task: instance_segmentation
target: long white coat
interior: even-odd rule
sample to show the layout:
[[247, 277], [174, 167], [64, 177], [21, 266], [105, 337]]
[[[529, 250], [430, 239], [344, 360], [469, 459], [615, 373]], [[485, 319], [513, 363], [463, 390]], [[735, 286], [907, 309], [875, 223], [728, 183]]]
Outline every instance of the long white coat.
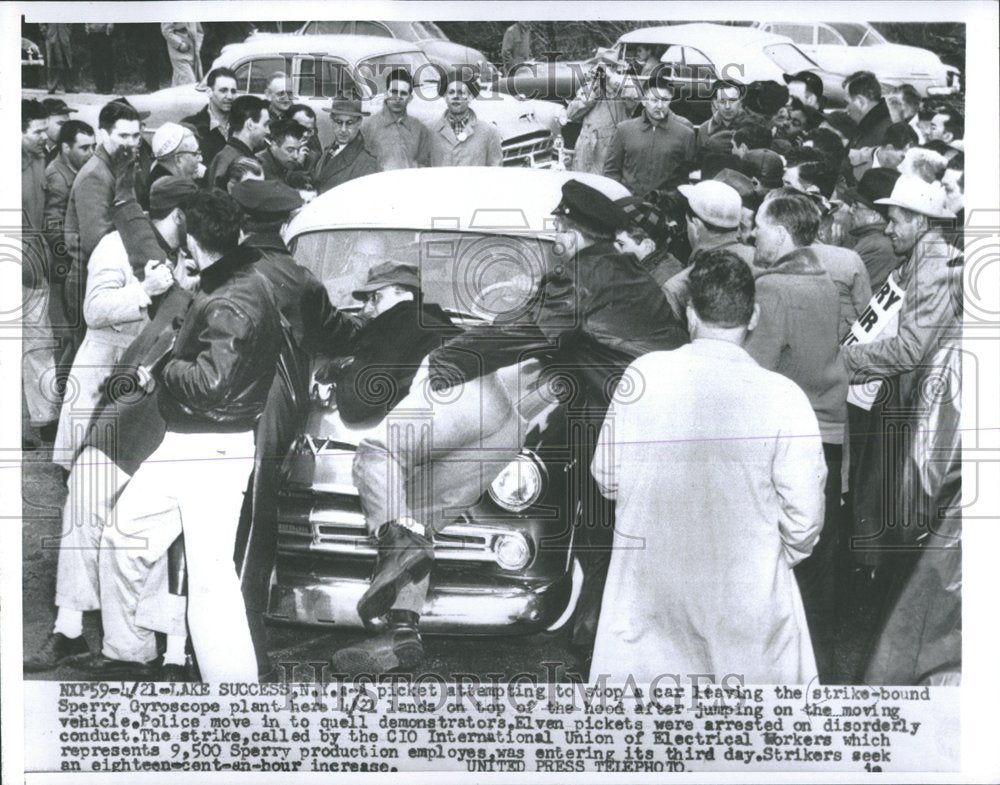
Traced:
[[678, 674], [682, 684], [690, 684], [691, 674], [712, 674], [718, 683], [730, 674], [739, 674], [747, 684], [806, 683], [818, 673], [793, 566], [810, 554], [823, 525], [825, 468], [818, 424], [806, 395], [789, 379], [761, 368], [741, 347], [724, 341], [699, 339], [674, 351], [646, 354], [628, 368], [606, 418], [591, 469], [604, 495], [617, 500], [615, 537], [591, 669], [591, 681], [607, 673], [611, 681], [624, 681], [630, 676], [647, 685], [660, 674]]
[[60, 415], [56, 439], [53, 450], [53, 461], [67, 469], [71, 467], [89, 421], [100, 401], [102, 387], [126, 349], [148, 322], [147, 309], [151, 301], [133, 272], [120, 236], [116, 231], [101, 238], [89, 260], [87, 282], [83, 311], [88, 330], [75, 357]]

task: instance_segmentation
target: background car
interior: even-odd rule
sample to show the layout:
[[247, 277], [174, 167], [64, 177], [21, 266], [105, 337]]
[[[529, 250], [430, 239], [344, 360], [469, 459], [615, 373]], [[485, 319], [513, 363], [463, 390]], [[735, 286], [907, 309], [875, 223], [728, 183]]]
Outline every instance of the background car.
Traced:
[[447, 69], [463, 66], [474, 68], [486, 82], [492, 79], [495, 69], [482, 52], [451, 40], [434, 22], [397, 20], [363, 21], [336, 20], [332, 21], [308, 21], [296, 33], [302, 35], [344, 34], [382, 36], [396, 38], [418, 44], [431, 61]]
[[891, 43], [868, 22], [755, 22], [754, 28], [788, 37], [803, 51], [820, 66], [824, 75], [824, 92], [828, 98], [838, 102], [846, 102], [842, 84], [843, 78], [859, 70], [873, 71], [885, 87], [909, 83], [923, 96], [945, 95], [959, 92], [961, 88], [959, 69], [943, 63], [938, 55], [926, 49]]
[[[353, 92], [363, 97], [365, 109], [373, 113], [380, 110], [385, 96], [384, 75], [394, 67], [406, 66], [418, 81], [408, 112], [427, 123], [436, 122], [445, 111], [445, 101], [436, 94], [440, 72], [420, 49], [410, 42], [384, 37], [340, 35], [274, 35], [257, 35], [244, 42], [226, 46], [211, 67], [226, 66], [236, 71], [239, 91], [262, 96], [270, 76], [279, 70], [291, 75], [292, 88], [301, 102], [311, 105], [317, 113], [317, 131], [324, 147], [333, 141], [333, 130], [327, 110], [334, 95]], [[471, 105], [481, 120], [495, 124], [501, 133], [504, 165], [545, 167], [555, 165], [558, 158], [554, 142], [558, 136], [560, 107], [549, 102], [524, 100], [486, 90]], [[165, 121], [177, 121], [200, 110], [207, 102], [207, 85], [204, 79], [198, 84], [175, 86], [149, 94], [128, 96], [137, 110], [152, 112], [146, 123], [147, 132], [154, 130]], [[95, 126], [99, 107], [86, 107], [79, 117]]]
[[820, 71], [819, 66], [787, 37], [749, 28], [703, 23], [641, 28], [622, 35], [613, 47], [620, 61], [635, 62], [637, 49], [642, 46], [661, 52], [660, 61], [670, 66], [670, 80], [677, 93], [689, 99], [687, 118], [699, 123], [710, 116], [710, 85], [717, 79], [729, 77], [745, 84], [759, 80], [770, 80], [782, 83], [782, 74], [810, 70]]
[[[623, 186], [600, 176], [537, 170], [450, 167], [384, 172], [350, 181], [316, 198], [295, 217], [285, 235], [296, 259], [324, 283], [335, 306], [351, 310], [360, 307], [350, 294], [366, 277], [368, 269], [388, 257], [418, 265], [425, 299], [443, 306], [461, 326], [520, 317], [544, 271], [565, 253], [550, 223], [564, 181], [574, 176], [616, 198], [629, 194]], [[472, 468], [495, 474], [488, 491], [435, 538], [435, 565], [421, 627], [425, 631], [470, 634], [522, 633], [558, 627], [572, 614], [581, 576], [573, 557], [573, 542], [583, 519], [589, 479], [589, 457], [573, 448], [571, 410], [557, 392], [550, 392], [544, 407], [526, 428], [521, 453], [507, 465]], [[285, 622], [361, 627], [355, 607], [370, 578], [375, 552], [369, 539], [351, 471], [355, 448], [369, 430], [346, 425], [339, 417], [331, 390], [314, 382], [311, 408], [281, 470], [277, 520], [277, 557], [269, 601], [269, 618]]]

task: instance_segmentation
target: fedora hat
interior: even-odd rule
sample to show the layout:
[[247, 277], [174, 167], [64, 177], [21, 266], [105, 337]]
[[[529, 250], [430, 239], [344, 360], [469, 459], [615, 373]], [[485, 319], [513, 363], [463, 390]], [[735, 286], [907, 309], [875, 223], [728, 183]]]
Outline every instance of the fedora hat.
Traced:
[[420, 286], [417, 266], [394, 260], [389, 260], [369, 269], [366, 282], [351, 293], [355, 300], [363, 300], [371, 293], [389, 285], [409, 286], [419, 290]]
[[955, 214], [945, 208], [946, 200], [943, 187], [938, 182], [928, 183], [920, 178], [903, 174], [896, 181], [890, 197], [875, 199], [875, 204], [879, 204], [898, 207], [933, 218], [954, 218]]
[[352, 115], [362, 117], [369, 116], [370, 113], [362, 109], [362, 103], [360, 99], [346, 96], [338, 96], [333, 98], [330, 107], [325, 110], [330, 114], [339, 114]]

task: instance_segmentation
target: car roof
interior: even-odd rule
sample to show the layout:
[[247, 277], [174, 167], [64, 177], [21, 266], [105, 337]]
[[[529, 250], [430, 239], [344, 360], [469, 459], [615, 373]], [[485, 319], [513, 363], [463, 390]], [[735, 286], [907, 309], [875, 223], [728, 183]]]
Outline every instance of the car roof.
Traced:
[[253, 37], [246, 41], [225, 46], [212, 67], [226, 66], [239, 59], [254, 54], [313, 54], [318, 53], [331, 54], [349, 60], [357, 60], [373, 56], [409, 52], [421, 53], [421, 49], [413, 43], [402, 39], [379, 36], [341, 35], [309, 35], [282, 34]]
[[611, 179], [596, 174], [511, 167], [437, 167], [386, 171], [349, 181], [319, 196], [303, 208], [291, 222], [286, 233], [286, 241], [311, 232], [335, 229], [389, 229], [474, 231], [489, 234], [542, 234], [552, 231], [549, 216], [560, 201], [562, 185], [570, 179], [577, 179], [616, 199], [631, 195], [628, 189]]
[[625, 43], [641, 43], [687, 45], [701, 49], [705, 48], [717, 51], [725, 47], [758, 45], [762, 47], [766, 45], [791, 42], [790, 38], [753, 28], [703, 23], [641, 28], [624, 34], [618, 39]]

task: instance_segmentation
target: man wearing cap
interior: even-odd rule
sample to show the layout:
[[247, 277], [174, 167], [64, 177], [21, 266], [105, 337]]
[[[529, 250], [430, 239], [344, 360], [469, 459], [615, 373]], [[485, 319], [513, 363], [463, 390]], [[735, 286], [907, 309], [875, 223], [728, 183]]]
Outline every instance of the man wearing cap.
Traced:
[[60, 151], [59, 142], [59, 135], [61, 128], [70, 118], [70, 113], [77, 113], [76, 109], [68, 106], [62, 99], [54, 98], [45, 98], [41, 103], [48, 113], [46, 132], [47, 136], [45, 147], [45, 163], [47, 167], [58, 155]]
[[229, 68], [219, 67], [210, 71], [206, 79], [208, 90], [208, 103], [200, 111], [181, 120], [181, 124], [194, 127], [206, 167], [210, 166], [215, 156], [225, 145], [230, 133], [230, 111], [238, 93], [237, 74]]
[[826, 511], [823, 534], [810, 557], [797, 570], [821, 680], [829, 680], [833, 674], [832, 650], [835, 616], [833, 558], [837, 547], [841, 467], [846, 411], [847, 379], [838, 357], [840, 302], [837, 286], [823, 267], [813, 246], [820, 223], [820, 211], [811, 199], [803, 194], [778, 192], [765, 200], [757, 214], [755, 256], [757, 296], [761, 319], [745, 345], [748, 352], [765, 369], [776, 371], [796, 382], [808, 396], [819, 424], [827, 468]]
[[258, 96], [240, 96], [233, 101], [229, 117], [229, 126], [230, 134], [225, 146], [214, 156], [206, 176], [206, 182], [209, 186], [225, 188], [225, 180], [229, 166], [236, 160], [243, 157], [252, 158], [265, 146], [270, 113], [266, 102]]
[[278, 485], [277, 472], [294, 437], [309, 380], [309, 359], [315, 353], [346, 356], [360, 326], [358, 321], [342, 313], [331, 304], [326, 288], [303, 266], [295, 262], [280, 234], [293, 212], [304, 205], [298, 191], [277, 180], [247, 180], [234, 185], [231, 194], [244, 213], [240, 245], [260, 255], [253, 267], [266, 281], [289, 331], [280, 358], [285, 373], [276, 375], [256, 431], [256, 450], [252, 513], [237, 532], [235, 557], [260, 675], [269, 672], [267, 633], [263, 620], [276, 546], [276, 511], [274, 507]]
[[627, 225], [616, 233], [615, 247], [621, 253], [629, 253], [635, 256], [641, 267], [647, 271], [658, 285], [662, 286], [671, 278], [683, 269], [683, 264], [666, 248], [670, 238], [670, 229], [666, 215], [658, 207], [637, 197], [625, 197], [614, 202], [625, 215], [628, 221]]
[[873, 292], [880, 290], [891, 272], [904, 260], [894, 252], [891, 242], [885, 233], [889, 213], [885, 206], [875, 203], [877, 199], [888, 198], [899, 175], [895, 169], [879, 168], [867, 170], [855, 187], [846, 189], [842, 192], [842, 198], [850, 207], [852, 225], [851, 234], [854, 239], [854, 251], [860, 256], [868, 271]]
[[[411, 383], [423, 359], [430, 351], [461, 332], [438, 304], [424, 302], [416, 265], [390, 260], [370, 269], [366, 282], [352, 293], [353, 298], [364, 303], [361, 314], [367, 321], [355, 340], [350, 361], [336, 370], [336, 399], [341, 418], [348, 424], [374, 423], [381, 420], [408, 394]], [[390, 395], [373, 395], [370, 382], [372, 374], [392, 376]]]
[[[416, 385], [386, 421], [386, 428], [361, 441], [354, 460], [354, 477], [370, 533], [377, 538], [379, 551], [372, 583], [357, 605], [360, 617], [367, 622], [386, 615], [387, 632], [337, 653], [333, 660], [334, 671], [354, 673], [417, 667], [423, 655], [416, 619], [423, 609], [433, 557], [432, 536], [453, 520], [450, 511], [467, 507], [480, 497], [492, 473], [481, 471], [480, 460], [503, 465], [519, 452], [526, 422], [541, 412], [537, 388], [546, 386], [540, 375], [550, 366], [574, 377], [572, 386], [579, 391], [575, 403], [602, 416], [607, 405], [611, 379], [635, 357], [648, 351], [673, 349], [687, 340], [654, 282], [632, 257], [615, 254], [612, 237], [625, 223], [624, 215], [606, 195], [574, 179], [563, 185], [562, 198], [555, 211], [557, 229], [576, 255], [545, 272], [527, 315], [516, 323], [476, 326], [429, 354], [428, 377], [435, 389], [452, 388], [447, 403], [429, 408], [423, 385]], [[434, 489], [417, 499], [406, 493], [412, 476], [430, 468]], [[394, 436], [411, 428], [418, 438], [403, 443]], [[536, 380], [522, 396], [517, 377]], [[453, 462], [458, 449], [470, 459]], [[451, 465], [433, 463], [451, 454]], [[486, 450], [481, 459], [468, 451]]]
[[[102, 238], [90, 257], [83, 310], [87, 331], [73, 362], [74, 397], [65, 401], [61, 411], [58, 435], [53, 450], [53, 462], [69, 471], [81, 441], [78, 433], [85, 429], [98, 402], [107, 373], [119, 360], [123, 352], [149, 321], [148, 310], [153, 298], [169, 289], [173, 282], [172, 267], [157, 261], [147, 262], [141, 282], [135, 275], [120, 234], [115, 230]], [[157, 180], [151, 193], [150, 217], [160, 238], [174, 252], [185, 243], [184, 217], [181, 208], [182, 203], [198, 190], [192, 178], [167, 176]]]
[[[610, 609], [600, 620], [590, 678], [656, 684], [663, 674], [738, 673], [750, 683], [808, 684], [816, 678], [816, 663], [792, 567], [810, 554], [822, 526], [824, 466], [816, 419], [805, 394], [792, 381], [758, 366], [742, 345], [758, 320], [753, 273], [728, 250], [716, 250], [691, 274], [691, 301], [686, 310], [693, 342], [674, 351], [649, 353], [630, 364], [609, 409], [590, 468], [603, 494], [617, 502], [613, 552], [602, 605]], [[634, 394], [640, 382], [644, 394]]]
[[385, 76], [386, 97], [381, 111], [362, 121], [361, 132], [370, 150], [375, 154], [382, 171], [431, 166], [431, 133], [424, 123], [408, 114], [407, 107], [413, 99], [413, 81], [409, 71], [404, 68], [394, 68]]
[[742, 105], [745, 86], [731, 79], [720, 79], [713, 82], [711, 95], [712, 103], [712, 116], [697, 127], [697, 147], [700, 155], [708, 151], [729, 153], [732, 148], [733, 137], [739, 122], [745, 116]]
[[706, 180], [694, 185], [682, 185], [677, 189], [687, 199], [686, 230], [692, 251], [689, 266], [663, 284], [663, 290], [675, 316], [681, 323], [685, 323], [688, 298], [688, 280], [700, 257], [712, 250], [725, 249], [732, 252], [752, 268], [754, 253], [753, 249], [740, 242], [739, 237], [742, 203], [739, 193], [731, 186], [717, 180]]
[[663, 71], [651, 76], [645, 87], [643, 95], [643, 113], [641, 117], [621, 122], [617, 127], [611, 141], [603, 174], [626, 186], [634, 195], [643, 197], [669, 180], [696, 159], [696, 133], [690, 122], [671, 112], [669, 105], [672, 97], [672, 89]]
[[481, 122], [469, 104], [479, 90], [473, 74], [460, 69], [449, 73], [439, 83], [440, 95], [446, 99], [447, 108], [441, 118], [430, 126], [432, 145], [431, 166], [501, 166], [503, 158], [500, 132], [493, 124]]
[[588, 62], [592, 67], [588, 75], [588, 81], [579, 88], [576, 95], [566, 108], [567, 119], [571, 122], [581, 122], [581, 127], [574, 149], [572, 169], [576, 171], [603, 174], [607, 154], [611, 139], [619, 123], [630, 118], [638, 99], [638, 92], [633, 81], [609, 78], [609, 70], [617, 67], [619, 62], [611, 51], [602, 51]]
[[[888, 206], [888, 223], [885, 230], [895, 254], [904, 260], [876, 296], [884, 311], [903, 289], [898, 313], [889, 320], [862, 318], [840, 351], [852, 384], [874, 378], [885, 406], [909, 415], [903, 423], [897, 414], [884, 421], [879, 400], [866, 412], [861, 406], [851, 406], [852, 532], [863, 536], [870, 546], [856, 544], [851, 553], [856, 562], [877, 567], [886, 560], [884, 545], [898, 545], [910, 520], [902, 517], [914, 500], [884, 489], [898, 489], [901, 483], [901, 465], [916, 442], [934, 445], [945, 435], [936, 433], [937, 424], [926, 416], [943, 399], [952, 400], [958, 390], [943, 382], [945, 362], [942, 356], [957, 349], [961, 339], [963, 257], [930, 222], [952, 217], [941, 185], [903, 174], [894, 183], [890, 197], [873, 199], [876, 206]], [[932, 475], [934, 459], [930, 452], [916, 458]], [[929, 386], [947, 391], [950, 395], [928, 395]], [[895, 518], [887, 517], [887, 510], [897, 510]], [[903, 458], [892, 462], [887, 457], [894, 454]], [[922, 438], [912, 435], [919, 430], [926, 435]], [[895, 505], [886, 493], [896, 494]], [[867, 334], [869, 341], [858, 340]]]
[[175, 123], [167, 122], [161, 125], [153, 135], [152, 148], [156, 161], [150, 173], [150, 184], [165, 176], [185, 177], [198, 181], [204, 174], [204, 167], [197, 139], [190, 129]]
[[748, 151], [743, 157], [744, 162], [753, 168], [754, 172], [753, 180], [757, 193], [762, 197], [774, 189], [782, 187], [785, 168], [784, 162], [780, 155], [771, 150], [759, 149]]
[[824, 101], [824, 88], [822, 80], [816, 72], [805, 70], [794, 74], [784, 74], [783, 78], [788, 87], [789, 97], [797, 99], [807, 106], [817, 110], [822, 110]]
[[737, 235], [741, 243], [748, 246], [752, 245], [753, 231], [756, 213], [761, 203], [761, 198], [757, 193], [751, 178], [741, 172], [726, 168], [715, 174], [712, 179], [716, 180], [732, 187], [741, 197], [741, 213], [739, 229]]
[[313, 174], [313, 183], [318, 193], [323, 193], [340, 184], [356, 178], [380, 171], [378, 159], [368, 148], [361, 132], [362, 118], [369, 116], [369, 112], [363, 111], [361, 101], [355, 97], [335, 97], [328, 110], [334, 130], [334, 141], [317, 161]]
[[64, 226], [64, 235], [69, 253], [69, 271], [65, 273], [64, 300], [68, 320], [67, 353], [62, 359], [66, 364], [70, 363], [85, 329], [82, 308], [86, 287], [88, 259], [100, 240], [112, 230], [111, 211], [114, 199], [115, 179], [112, 169], [112, 157], [119, 149], [128, 150], [133, 156], [140, 143], [141, 120], [139, 114], [133, 107], [119, 101], [111, 101], [103, 107], [99, 115], [99, 126], [102, 138], [94, 154], [78, 173], [70, 193]]
[[890, 336], [867, 343], [853, 343], [843, 347], [842, 353], [848, 373], [898, 376], [898, 388], [903, 402], [911, 399], [929, 370], [923, 365], [936, 349], [945, 329], [957, 324], [961, 293], [961, 257], [931, 224], [931, 219], [954, 219], [954, 214], [946, 208], [944, 190], [939, 183], [927, 183], [918, 178], [903, 175], [896, 180], [890, 197], [873, 200], [874, 205], [887, 205], [889, 220], [885, 230], [896, 255], [906, 259], [894, 274], [897, 284], [905, 291], [897, 329]]

